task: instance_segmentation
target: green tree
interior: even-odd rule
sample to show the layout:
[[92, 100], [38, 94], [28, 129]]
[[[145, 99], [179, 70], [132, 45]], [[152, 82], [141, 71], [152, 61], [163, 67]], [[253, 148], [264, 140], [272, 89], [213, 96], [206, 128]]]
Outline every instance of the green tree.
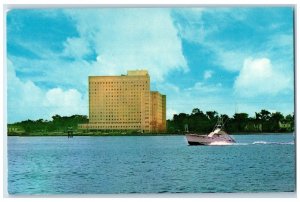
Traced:
[[233, 117], [235, 125], [236, 128], [235, 128], [237, 132], [243, 132], [247, 124], [248, 120], [248, 114], [246, 113], [235, 113]]
[[276, 113], [272, 113], [270, 118], [269, 120], [271, 127], [271, 131], [274, 132], [278, 132], [280, 129], [279, 125], [279, 121], [283, 121], [284, 120], [284, 116], [279, 112], [274, 112]]
[[262, 120], [264, 121], [268, 121], [271, 117], [270, 115], [272, 114], [268, 111], [263, 109], [262, 111], [261, 109], [260, 115]]
[[218, 113], [215, 111], [207, 111], [206, 114], [209, 120], [216, 120], [218, 117]]
[[185, 124], [188, 124], [188, 119], [189, 115], [184, 113], [180, 113], [179, 115], [175, 114], [173, 117], [174, 122], [176, 126], [176, 130], [179, 131], [184, 131], [184, 128]]
[[195, 108], [192, 110], [192, 114], [196, 114], [201, 112], [200, 111], [199, 108]]

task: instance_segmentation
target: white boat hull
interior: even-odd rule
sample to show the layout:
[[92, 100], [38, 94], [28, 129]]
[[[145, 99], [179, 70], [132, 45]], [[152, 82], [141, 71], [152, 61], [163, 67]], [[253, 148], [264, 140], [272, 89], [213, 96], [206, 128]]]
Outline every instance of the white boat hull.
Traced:
[[229, 145], [235, 143], [235, 140], [227, 134], [215, 135], [211, 137], [210, 137], [207, 135], [190, 134], [186, 134], [186, 138], [189, 145]]

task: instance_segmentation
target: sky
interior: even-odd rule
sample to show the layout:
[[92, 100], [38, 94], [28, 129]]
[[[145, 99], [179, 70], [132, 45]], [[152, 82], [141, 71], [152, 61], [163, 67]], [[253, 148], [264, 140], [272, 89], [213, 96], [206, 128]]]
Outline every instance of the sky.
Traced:
[[167, 96], [167, 118], [172, 120], [173, 114], [184, 113], [191, 113], [194, 108], [198, 108], [202, 111], [216, 111], [221, 114], [247, 113], [251, 116], [263, 109], [273, 112], [279, 111], [285, 115], [294, 113], [294, 70], [293, 7], [275, 7], [205, 7], [183, 8], [113, 8], [11, 9], [6, 13], [7, 79], [7, 119], [9, 123], [30, 119], [35, 120], [40, 118], [50, 120], [53, 115], [69, 116], [75, 114], [88, 115], [88, 75], [117, 75], [126, 74], [127, 70], [146, 69], [150, 72], [151, 90], [157, 90]]

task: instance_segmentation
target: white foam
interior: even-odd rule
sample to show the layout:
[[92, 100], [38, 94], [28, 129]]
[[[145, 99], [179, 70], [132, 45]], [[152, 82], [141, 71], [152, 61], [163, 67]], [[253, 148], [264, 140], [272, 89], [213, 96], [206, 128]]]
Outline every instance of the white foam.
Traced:
[[254, 145], [273, 145], [271, 144], [276, 145], [294, 145], [294, 142], [275, 142], [259, 141], [255, 141], [251, 143], [235, 143], [219, 142], [212, 143], [209, 145], [226, 145], [239, 146]]
[[220, 145], [222, 146], [225, 145], [223, 146], [228, 145], [232, 145], [235, 143], [231, 143], [223, 141], [216, 141], [218, 142], [213, 142], [208, 145], [216, 146]]
[[240, 146], [249, 145], [249, 143], [235, 143], [232, 145]]
[[251, 143], [231, 143], [223, 141], [223, 142], [221, 141], [217, 141], [219, 142], [213, 142], [207, 145], [214, 146], [230, 146], [230, 145], [234, 146], [238, 146], [255, 145], [273, 145], [271, 144], [280, 145], [294, 145], [294, 142], [275, 142], [259, 141], [255, 141]]
[[276, 144], [283, 145], [287, 144], [292, 145], [295, 143], [293, 142], [272, 142], [260, 141], [256, 141], [251, 144]]
[[268, 144], [268, 142], [264, 141], [256, 141], [251, 144]]

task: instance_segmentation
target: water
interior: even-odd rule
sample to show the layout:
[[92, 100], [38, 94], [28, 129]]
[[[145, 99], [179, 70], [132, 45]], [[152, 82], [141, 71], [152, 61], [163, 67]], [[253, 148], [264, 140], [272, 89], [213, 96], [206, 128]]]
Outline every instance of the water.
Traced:
[[67, 137], [8, 137], [8, 193], [13, 194], [105, 194], [128, 193], [200, 193], [231, 192], [290, 192], [295, 191], [295, 152], [294, 137], [290, 135], [238, 135], [234, 137], [238, 143], [230, 146], [188, 146], [184, 136], [119, 137], [76, 137], [68, 139]]

